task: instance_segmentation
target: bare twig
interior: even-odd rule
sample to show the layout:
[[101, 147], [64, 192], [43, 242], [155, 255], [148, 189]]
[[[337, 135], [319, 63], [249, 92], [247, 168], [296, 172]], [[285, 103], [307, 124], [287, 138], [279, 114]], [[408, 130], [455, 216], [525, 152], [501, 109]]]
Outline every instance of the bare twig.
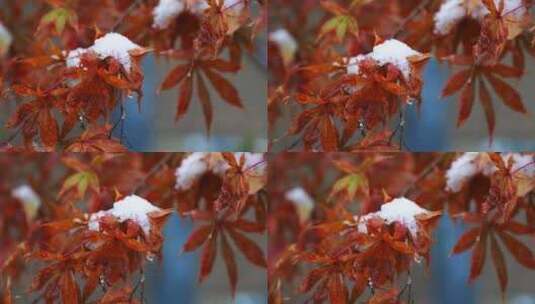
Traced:
[[395, 38], [400, 34], [408, 23], [417, 16], [433, 1], [431, 0], [423, 0], [412, 12], [412, 13], [402, 20], [401, 24], [399, 25], [397, 29], [394, 33], [392, 37]]
[[167, 153], [157, 164], [153, 166], [150, 170], [144, 177], [136, 186], [132, 192], [132, 193], [137, 194], [143, 185], [145, 185], [147, 180], [161, 169], [161, 167], [165, 165], [174, 155], [173, 153]]
[[120, 25], [128, 15], [130, 15], [135, 8], [142, 3], [142, 0], [136, 0], [126, 9], [116, 22], [111, 29], [111, 32], [115, 31]]
[[442, 161], [447, 157], [447, 154], [441, 154], [441, 155], [435, 158], [419, 175], [416, 179], [416, 180], [411, 183], [409, 187], [408, 187], [403, 191], [402, 192], [401, 196], [405, 197], [417, 186], [418, 182], [424, 179], [430, 174], [432, 173], [434, 168]]

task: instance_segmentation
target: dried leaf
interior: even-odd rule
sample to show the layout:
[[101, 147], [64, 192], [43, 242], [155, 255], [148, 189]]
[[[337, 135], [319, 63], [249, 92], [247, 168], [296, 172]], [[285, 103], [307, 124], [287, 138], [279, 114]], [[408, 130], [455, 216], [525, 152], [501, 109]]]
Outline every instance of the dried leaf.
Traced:
[[491, 234], [490, 239], [491, 237], [491, 254], [493, 261], [494, 266], [499, 280], [502, 294], [505, 293], [507, 286], [508, 282], [507, 269], [502, 251], [500, 248], [494, 235]]
[[201, 103], [202, 108], [208, 133], [210, 133], [213, 117], [213, 108], [211, 102], [210, 95], [203, 78], [200, 73], [197, 76], [197, 87], [199, 99]]
[[183, 246], [183, 251], [188, 252], [195, 250], [208, 240], [213, 231], [213, 226], [211, 225], [205, 225], [200, 227], [193, 232], [191, 234], [186, 242]]
[[232, 296], [234, 299], [238, 279], [238, 275], [236, 262], [234, 257], [234, 253], [231, 248], [226, 237], [223, 233], [221, 236], [221, 241], [222, 253], [223, 257], [226, 267], [229, 280], [231, 286], [231, 290]]
[[451, 77], [448, 81], [442, 92], [442, 97], [446, 97], [451, 95], [460, 90], [465, 84], [469, 79], [472, 73], [472, 69], [466, 69], [458, 72]]
[[186, 113], [189, 107], [191, 101], [193, 88], [193, 82], [192, 77], [187, 77], [182, 83], [180, 88], [180, 92], [178, 102], [178, 106], [176, 115], [175, 119], [178, 120]]
[[485, 74], [495, 91], [497, 95], [501, 98], [505, 105], [506, 105], [513, 110], [520, 113], [528, 113], [524, 106], [521, 98], [518, 92], [507, 83], [504, 81], [490, 74]]
[[471, 113], [473, 106], [475, 96], [474, 95], [474, 85], [473, 81], [469, 81], [464, 88], [461, 94], [460, 105], [460, 110], [457, 125], [458, 127], [462, 126], [469, 117]]
[[171, 88], [175, 86], [183, 80], [188, 74], [190, 70], [190, 65], [180, 65], [176, 67], [166, 76], [166, 77], [164, 81], [162, 83], [159, 90], [166, 90]]
[[249, 261], [258, 266], [262, 267], [266, 267], [266, 261], [263, 253], [259, 246], [249, 239], [242, 234], [232, 229], [227, 229], [231, 237], [236, 245]]
[[203, 69], [206, 75], [216, 90], [222, 98], [230, 104], [239, 108], [242, 108], [243, 106], [240, 99], [239, 94], [235, 87], [227, 80], [221, 76], [217, 73], [209, 69]]

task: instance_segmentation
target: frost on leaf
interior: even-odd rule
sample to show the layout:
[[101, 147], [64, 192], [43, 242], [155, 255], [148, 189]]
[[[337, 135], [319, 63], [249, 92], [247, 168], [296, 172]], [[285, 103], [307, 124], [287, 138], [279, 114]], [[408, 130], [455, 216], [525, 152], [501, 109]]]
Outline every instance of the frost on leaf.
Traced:
[[111, 57], [117, 60], [123, 67], [126, 72], [130, 72], [132, 65], [132, 51], [140, 51], [144, 49], [142, 47], [134, 43], [124, 36], [117, 33], [109, 33], [104, 36], [95, 40], [93, 46], [86, 48], [79, 48], [68, 52], [66, 62], [67, 67], [80, 67], [81, 63], [81, 57], [87, 53], [94, 53], [100, 59], [104, 59]]
[[347, 69], [347, 74], [360, 74], [360, 68], [359, 66], [362, 61], [369, 59], [375, 61], [380, 66], [384, 66], [390, 63], [400, 70], [406, 80], [410, 78], [412, 70], [410, 63], [411, 57], [414, 58], [425, 56], [421, 53], [414, 50], [404, 43], [395, 39], [390, 39], [374, 47], [371, 53], [350, 58]]
[[[434, 33], [440, 35], [447, 35], [459, 22], [465, 18], [471, 18], [480, 22], [482, 22], [485, 17], [491, 13], [481, 0], [444, 0], [439, 10], [434, 17]], [[526, 16], [527, 11], [522, 2], [522, 0], [503, 0], [504, 8], [500, 15], [504, 16], [509, 32], [509, 38], [515, 38], [519, 33], [519, 31], [515, 30]], [[494, 0], [494, 4], [498, 9], [502, 0]]]
[[28, 219], [32, 219], [36, 216], [39, 209], [41, 205], [41, 200], [39, 196], [33, 189], [31, 186], [25, 184], [12, 189], [11, 193], [12, 197], [18, 200], [22, 203], [25, 213]]
[[[446, 173], [446, 190], [452, 192], [459, 192], [466, 183], [473, 177], [479, 174], [486, 176], [490, 176], [498, 169], [494, 163], [486, 153], [469, 152], [464, 154], [453, 162]], [[511, 153], [509, 154], [504, 154], [501, 156], [506, 164], [510, 161], [513, 163], [510, 172], [514, 175], [522, 175], [531, 178], [535, 177], [535, 167], [531, 165], [534, 161], [533, 155], [526, 155], [515, 153]]]
[[275, 44], [279, 49], [283, 60], [286, 65], [290, 64], [294, 60], [298, 47], [297, 41], [295, 39], [286, 29], [281, 28], [270, 33], [269, 36], [269, 40]]
[[0, 57], [3, 57], [8, 51], [11, 45], [13, 39], [11, 34], [7, 28], [0, 22]]
[[301, 222], [304, 222], [308, 220], [314, 207], [314, 201], [312, 197], [308, 194], [306, 190], [301, 187], [295, 187], [285, 192], [285, 198], [295, 206], [298, 215]]
[[433, 212], [422, 208], [412, 201], [405, 198], [397, 198], [388, 203], [382, 205], [380, 211], [363, 215], [365, 216], [356, 217], [358, 224], [357, 230], [362, 233], [368, 233], [367, 223], [372, 219], [378, 218], [384, 220], [385, 224], [389, 225], [395, 223], [401, 224], [408, 229], [412, 237], [416, 237], [419, 228], [418, 226], [417, 217], [424, 215], [429, 215]]
[[107, 216], [114, 216], [120, 223], [130, 220], [134, 222], [140, 226], [146, 235], [148, 235], [151, 229], [151, 224], [149, 218], [149, 214], [153, 212], [161, 211], [161, 209], [153, 205], [148, 201], [136, 195], [132, 195], [126, 197], [123, 199], [114, 203], [112, 209], [101, 211], [91, 214], [88, 224], [88, 230], [100, 231], [100, 218]]

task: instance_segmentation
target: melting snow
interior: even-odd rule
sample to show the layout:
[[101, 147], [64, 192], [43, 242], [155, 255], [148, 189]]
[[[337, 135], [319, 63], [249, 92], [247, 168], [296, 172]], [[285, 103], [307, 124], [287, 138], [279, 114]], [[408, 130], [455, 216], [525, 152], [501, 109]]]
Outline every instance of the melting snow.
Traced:
[[380, 211], [364, 215], [356, 218], [358, 221], [358, 231], [362, 233], [368, 233], [366, 222], [372, 218], [380, 218], [384, 220], [387, 225], [397, 222], [405, 226], [414, 238], [417, 235], [418, 227], [416, 216], [430, 212], [423, 208], [422, 208], [412, 201], [402, 197], [395, 199], [388, 203], [382, 205]]
[[182, 0], [160, 0], [157, 6], [153, 10], [153, 16], [154, 18], [153, 23], [153, 27], [159, 29], [164, 29], [168, 27], [172, 21], [174, 19], [186, 8]]
[[293, 61], [296, 52], [298, 48], [298, 44], [292, 35], [285, 29], [281, 28], [269, 34], [269, 40], [275, 43], [279, 48], [283, 58], [286, 65]]
[[[457, 25], [464, 17], [470, 17], [481, 22], [490, 12], [481, 1], [468, 0], [444, 0], [439, 10], [434, 16], [435, 28], [435, 33], [439, 35], [445, 35], [449, 33], [455, 25]], [[519, 21], [527, 12], [521, 0], [504, 0], [504, 9], [502, 14], [507, 16], [508, 20]], [[498, 8], [501, 0], [493, 0]]]
[[66, 63], [68, 67], [79, 67], [81, 63], [80, 57], [87, 52], [94, 52], [100, 59], [104, 59], [108, 57], [113, 57], [122, 65], [127, 72], [129, 72], [131, 68], [131, 58], [130, 51], [142, 48], [121, 34], [111, 32], [94, 41], [94, 45], [88, 48], [80, 48], [70, 51], [67, 56]]
[[[184, 11], [188, 10], [194, 14], [198, 14], [209, 8], [209, 4], [204, 0], [160, 0], [152, 12], [153, 18], [153, 27], [157, 29], [164, 29], [168, 27], [174, 19]], [[225, 0], [222, 8], [234, 11], [238, 11], [244, 8], [243, 0]]]
[[285, 193], [285, 199], [293, 203], [297, 210], [298, 215], [301, 221], [303, 222], [309, 219], [311, 213], [314, 207], [314, 201], [312, 197], [301, 187], [296, 187], [289, 190]]
[[[460, 191], [466, 182], [477, 174], [482, 174], [486, 176], [492, 175], [497, 169], [493, 162], [488, 157], [485, 153], [469, 152], [464, 154], [453, 162], [446, 173], [446, 191], [456, 192]], [[529, 154], [509, 153], [511, 154], [502, 154], [502, 158], [506, 164], [512, 157], [513, 161], [513, 165], [510, 171], [517, 173], [521, 173], [530, 177], [535, 177], [535, 165], [527, 165], [534, 162], [534, 156]]]
[[36, 215], [39, 208], [41, 204], [41, 200], [37, 193], [33, 189], [30, 185], [21, 185], [16, 188], [12, 189], [11, 194], [12, 196], [23, 203], [23, 207], [28, 218], [33, 219]]
[[9, 49], [13, 39], [11, 34], [7, 28], [0, 22], [0, 57], [5, 55]]
[[418, 56], [422, 54], [414, 50], [404, 43], [394, 39], [390, 39], [374, 47], [371, 53], [350, 58], [347, 69], [348, 74], [359, 74], [359, 66], [360, 62], [366, 59], [371, 59], [377, 62], [378, 65], [382, 66], [387, 64], [391, 64], [397, 67], [403, 75], [405, 79], [408, 79], [411, 71], [411, 67], [408, 59], [413, 56]]
[[161, 209], [153, 205], [148, 201], [136, 195], [130, 195], [121, 200], [114, 203], [112, 209], [101, 211], [91, 214], [88, 224], [89, 230], [100, 231], [100, 219], [105, 216], [113, 216], [120, 222], [124, 222], [128, 220], [131, 220], [135, 222], [141, 227], [145, 234], [149, 234], [151, 226], [148, 214], [156, 211], [160, 211]]
[[[180, 191], [188, 190], [198, 179], [207, 172], [211, 172], [219, 176], [223, 176], [230, 167], [219, 153], [210, 153], [196, 152], [183, 159], [181, 165], [175, 170], [176, 181], [175, 188]], [[260, 176], [264, 174], [266, 166], [263, 158], [263, 154], [259, 153], [238, 152], [233, 154], [238, 162], [243, 154], [245, 157], [245, 163], [244, 168], [249, 169], [249, 174]]]
[[175, 173], [176, 179], [176, 183], [175, 188], [180, 191], [181, 190], [186, 190], [192, 186], [194, 182], [204, 174], [208, 169], [208, 164], [205, 158], [209, 153], [196, 152], [191, 154], [187, 158], [183, 159], [181, 165], [176, 169]]

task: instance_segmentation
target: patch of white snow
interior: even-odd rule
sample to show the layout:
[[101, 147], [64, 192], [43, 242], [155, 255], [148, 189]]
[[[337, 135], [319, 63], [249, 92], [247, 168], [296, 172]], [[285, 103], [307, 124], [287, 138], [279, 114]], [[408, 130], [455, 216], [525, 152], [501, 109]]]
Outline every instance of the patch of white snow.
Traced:
[[296, 209], [301, 222], [308, 220], [312, 211], [314, 207], [314, 201], [312, 197], [306, 192], [306, 190], [301, 187], [295, 187], [285, 192], [285, 199], [292, 203]]
[[14, 198], [22, 202], [23, 207], [28, 218], [31, 219], [35, 218], [39, 209], [41, 205], [41, 200], [38, 194], [34, 190], [31, 186], [25, 184], [12, 189], [11, 194]]
[[350, 58], [347, 68], [347, 74], [359, 74], [359, 66], [360, 62], [366, 59], [373, 59], [378, 65], [383, 66], [387, 64], [391, 64], [397, 67], [403, 75], [405, 79], [409, 79], [411, 71], [411, 67], [409, 61], [409, 57], [423, 55], [419, 52], [414, 50], [404, 43], [395, 39], [390, 39], [374, 47], [371, 53], [364, 55], [360, 55]]
[[100, 231], [100, 219], [105, 216], [113, 216], [121, 223], [131, 219], [141, 227], [145, 234], [149, 234], [151, 227], [151, 225], [148, 214], [156, 211], [160, 211], [161, 209], [153, 205], [148, 201], [136, 195], [130, 195], [114, 203], [112, 209], [101, 211], [91, 214], [88, 224], [89, 230]]
[[88, 48], [79, 48], [68, 52], [66, 61], [67, 67], [79, 67], [81, 63], [80, 57], [87, 52], [93, 52], [101, 59], [111, 57], [117, 60], [124, 68], [128, 72], [130, 71], [132, 62], [130, 52], [137, 49], [141, 49], [141, 47], [131, 41], [126, 37], [120, 34], [111, 32], [100, 38], [95, 40], [94, 45]]
[[395, 199], [388, 203], [382, 205], [380, 211], [364, 215], [356, 218], [358, 222], [357, 230], [362, 233], [367, 233], [367, 221], [373, 218], [379, 218], [383, 219], [385, 223], [389, 225], [395, 222], [399, 223], [406, 227], [414, 238], [417, 235], [418, 227], [416, 216], [425, 214], [429, 212], [427, 209], [422, 208], [412, 201], [403, 197]]

